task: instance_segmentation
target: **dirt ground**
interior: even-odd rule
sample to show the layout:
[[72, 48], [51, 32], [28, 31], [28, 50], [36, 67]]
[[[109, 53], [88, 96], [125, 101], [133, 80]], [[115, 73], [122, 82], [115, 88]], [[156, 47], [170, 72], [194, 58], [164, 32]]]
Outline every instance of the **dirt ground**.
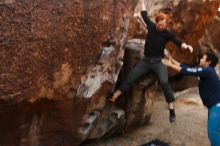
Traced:
[[165, 102], [163, 97], [158, 98], [160, 99], [155, 103], [154, 108], [155, 109], [149, 124], [124, 135], [111, 138], [105, 141], [101, 141], [93, 143], [85, 144], [82, 146], [136, 146], [147, 143], [152, 140], [157, 139], [170, 144], [170, 146], [209, 146], [209, 143], [207, 135], [207, 108], [203, 107], [196, 88], [193, 88], [174, 95], [178, 98], [175, 105], [176, 109], [177, 120], [174, 124], [170, 124], [168, 120], [168, 113], [167, 106]]

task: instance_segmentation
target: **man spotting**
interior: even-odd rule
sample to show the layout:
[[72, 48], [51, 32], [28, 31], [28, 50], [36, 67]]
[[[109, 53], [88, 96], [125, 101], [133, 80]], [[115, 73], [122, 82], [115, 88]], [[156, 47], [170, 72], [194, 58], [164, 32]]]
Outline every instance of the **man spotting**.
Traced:
[[212, 146], [220, 146], [220, 81], [218, 75], [217, 75], [214, 67], [215, 67], [218, 62], [218, 58], [212, 53], [209, 52], [204, 54], [202, 58], [200, 60], [199, 67], [193, 67], [193, 68], [183, 64], [181, 64], [175, 60], [171, 57], [169, 57], [169, 60], [165, 59], [162, 60], [163, 64], [174, 69], [175, 70], [181, 74], [179, 75], [192, 75], [198, 77], [199, 81], [199, 93], [203, 103], [208, 109], [208, 135], [211, 145]]

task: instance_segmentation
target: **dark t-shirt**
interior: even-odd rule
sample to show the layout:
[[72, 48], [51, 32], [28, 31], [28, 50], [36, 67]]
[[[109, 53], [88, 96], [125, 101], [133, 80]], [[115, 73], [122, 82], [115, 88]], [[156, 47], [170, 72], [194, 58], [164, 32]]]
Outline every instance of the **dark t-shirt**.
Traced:
[[144, 55], [147, 57], [154, 57], [163, 58], [164, 56], [164, 52], [165, 46], [167, 42], [171, 41], [175, 44], [180, 48], [181, 47], [182, 41], [179, 39], [173, 34], [167, 30], [166, 29], [162, 31], [158, 31], [156, 28], [156, 26], [149, 18], [146, 11], [142, 11], [141, 14], [145, 23], [146, 23], [148, 30], [147, 36], [146, 37], [145, 46]]

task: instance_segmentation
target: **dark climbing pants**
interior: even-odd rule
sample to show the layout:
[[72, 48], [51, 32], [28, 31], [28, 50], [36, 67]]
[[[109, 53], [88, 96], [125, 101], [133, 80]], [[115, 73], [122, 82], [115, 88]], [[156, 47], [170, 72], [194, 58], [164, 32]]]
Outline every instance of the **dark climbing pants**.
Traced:
[[118, 90], [120, 90], [122, 92], [126, 91], [136, 80], [145, 75], [150, 71], [153, 70], [154, 73], [156, 74], [158, 78], [163, 91], [167, 102], [170, 103], [174, 101], [175, 100], [170, 86], [168, 80], [168, 74], [166, 66], [163, 64], [162, 63], [160, 58], [143, 58], [145, 59], [141, 60], [129, 74], [126, 80], [119, 86]]

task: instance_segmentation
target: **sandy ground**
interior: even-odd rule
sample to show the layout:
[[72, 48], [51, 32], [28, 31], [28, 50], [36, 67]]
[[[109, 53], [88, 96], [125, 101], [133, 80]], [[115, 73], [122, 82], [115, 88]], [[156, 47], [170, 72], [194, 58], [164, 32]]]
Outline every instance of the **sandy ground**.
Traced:
[[[167, 106], [163, 98], [159, 99], [154, 106], [155, 110], [150, 121], [150, 124], [139, 128], [133, 131], [122, 136], [113, 137], [106, 140], [93, 143], [87, 143], [82, 146], [137, 146], [148, 142], [155, 139], [158, 139], [168, 143], [172, 146], [209, 146], [209, 143], [207, 135], [207, 108], [203, 107], [197, 93], [193, 90], [181, 93], [175, 96], [179, 96], [182, 97], [176, 100], [176, 111], [177, 119], [174, 124], [170, 124], [168, 120], [168, 115]], [[193, 97], [191, 98], [184, 98], [185, 95]]]

